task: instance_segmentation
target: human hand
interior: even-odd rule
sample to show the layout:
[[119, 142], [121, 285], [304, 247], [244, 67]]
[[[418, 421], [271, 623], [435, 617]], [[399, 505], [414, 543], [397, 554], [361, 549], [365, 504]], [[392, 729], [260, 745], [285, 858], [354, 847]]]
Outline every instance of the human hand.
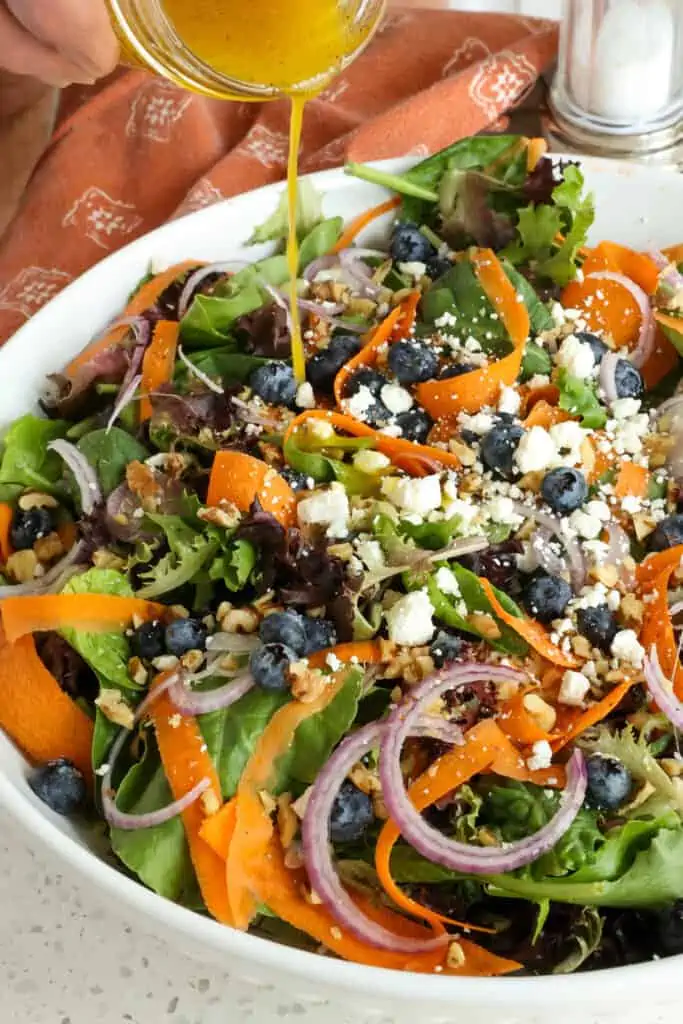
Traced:
[[90, 83], [112, 71], [118, 62], [118, 45], [109, 20], [104, 0], [4, 0], [0, 0], [0, 69], [31, 77], [51, 85], [62, 87], [73, 82]]

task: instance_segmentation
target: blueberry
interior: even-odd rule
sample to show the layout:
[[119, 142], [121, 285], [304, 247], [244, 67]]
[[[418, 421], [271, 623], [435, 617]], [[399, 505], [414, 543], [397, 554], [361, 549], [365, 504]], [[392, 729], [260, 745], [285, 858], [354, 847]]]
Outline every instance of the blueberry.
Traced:
[[462, 655], [464, 644], [464, 640], [460, 637], [440, 630], [436, 635], [431, 644], [430, 649], [430, 654], [436, 668], [439, 669], [448, 663], [454, 661]]
[[400, 222], [395, 225], [390, 244], [390, 253], [393, 260], [398, 263], [422, 262], [428, 264], [437, 254], [437, 250], [415, 224], [410, 222]]
[[71, 762], [63, 757], [46, 763], [34, 771], [28, 780], [31, 789], [50, 809], [61, 815], [71, 815], [85, 805], [87, 791], [83, 773]]
[[654, 925], [658, 951], [662, 954], [668, 956], [683, 953], [683, 900], [679, 900], [657, 911], [655, 917]]
[[280, 470], [280, 474], [287, 482], [293, 491], [309, 490], [311, 478], [306, 474], [290, 467], [286, 467]]
[[644, 391], [644, 384], [643, 379], [640, 373], [630, 361], [626, 359], [619, 359], [616, 364], [615, 369], [615, 382], [617, 398], [640, 398]]
[[306, 645], [304, 653], [306, 655], [335, 646], [337, 642], [337, 637], [334, 623], [329, 620], [321, 618], [310, 618], [306, 617], [304, 620], [306, 636]]
[[298, 612], [291, 610], [280, 612], [275, 612], [265, 617], [260, 626], [259, 635], [263, 644], [279, 644], [289, 647], [298, 656], [302, 656], [307, 646], [306, 620]]
[[375, 817], [372, 802], [369, 796], [364, 793], [349, 781], [344, 780], [335, 799], [330, 813], [329, 830], [330, 840], [334, 843], [354, 842], [360, 840], [373, 822]]
[[590, 347], [596, 364], [600, 364], [605, 354], [609, 351], [608, 347], [601, 339], [591, 332], [585, 331], [575, 332], [575, 337], [581, 342], [588, 345]]
[[167, 653], [179, 658], [191, 650], [201, 650], [205, 649], [208, 630], [206, 626], [201, 620], [194, 618], [179, 618], [169, 623], [165, 629], [165, 642]]
[[481, 443], [481, 458], [487, 468], [495, 474], [511, 481], [516, 474], [514, 463], [514, 454], [525, 431], [521, 426], [504, 422], [497, 422], [484, 437]]
[[453, 264], [447, 256], [441, 256], [437, 255], [426, 263], [426, 271], [428, 276], [434, 281], [441, 277], [453, 268]]
[[631, 793], [633, 781], [631, 774], [622, 762], [617, 758], [600, 754], [594, 754], [586, 760], [587, 780], [587, 794], [588, 800], [594, 807], [604, 810], [616, 810], [627, 800]]
[[465, 363], [450, 363], [443, 367], [438, 374], [438, 379], [441, 380], [454, 378], [471, 372], [477, 368], [473, 364]]
[[414, 339], [405, 339], [395, 343], [390, 347], [387, 360], [389, 368], [401, 384], [413, 384], [433, 379], [438, 371], [438, 358], [434, 349], [425, 343]]
[[150, 660], [162, 656], [165, 651], [165, 630], [163, 624], [157, 620], [143, 623], [135, 630], [131, 639], [131, 647], [133, 654], [142, 659]]
[[378, 371], [370, 367], [362, 367], [355, 372], [348, 380], [345, 390], [345, 397], [350, 397], [357, 393], [361, 387], [367, 388], [373, 396], [379, 397], [382, 387], [389, 382], [387, 377]]
[[270, 362], [256, 368], [249, 377], [249, 384], [254, 393], [269, 405], [284, 406], [292, 409], [295, 405], [297, 390], [297, 385], [292, 369], [288, 364], [281, 362]]
[[541, 485], [541, 495], [554, 512], [562, 516], [568, 515], [582, 506], [588, 497], [588, 487], [585, 477], [582, 472], [577, 469], [568, 467], [562, 467], [549, 471], [545, 476]]
[[10, 538], [13, 548], [17, 550], [32, 549], [37, 540], [47, 536], [53, 532], [53, 523], [51, 513], [47, 508], [36, 507], [26, 511], [19, 509], [14, 513], [10, 533]]
[[578, 630], [591, 644], [604, 652], [609, 653], [613, 639], [618, 631], [618, 627], [615, 617], [606, 604], [593, 607], [582, 608], [577, 611], [577, 622]]
[[308, 381], [313, 387], [323, 391], [332, 392], [334, 380], [342, 366], [358, 353], [361, 344], [357, 335], [338, 334], [333, 336], [326, 348], [318, 352], [308, 361], [306, 371]]
[[540, 574], [531, 578], [524, 588], [522, 596], [522, 601], [529, 614], [544, 624], [549, 624], [554, 620], [562, 617], [569, 602], [573, 595], [571, 585], [560, 576], [545, 574]]
[[408, 411], [397, 415], [394, 422], [401, 429], [401, 437], [407, 440], [420, 444], [426, 443], [429, 434], [433, 426], [433, 422], [427, 413], [421, 409], [412, 409]]
[[650, 552], [661, 551], [683, 544], [683, 513], [680, 512], [669, 516], [660, 521], [654, 531], [649, 535], [645, 544]]
[[256, 684], [266, 691], [285, 691], [289, 689], [288, 672], [290, 664], [297, 660], [297, 655], [291, 648], [279, 643], [270, 643], [257, 648], [250, 656], [250, 669]]

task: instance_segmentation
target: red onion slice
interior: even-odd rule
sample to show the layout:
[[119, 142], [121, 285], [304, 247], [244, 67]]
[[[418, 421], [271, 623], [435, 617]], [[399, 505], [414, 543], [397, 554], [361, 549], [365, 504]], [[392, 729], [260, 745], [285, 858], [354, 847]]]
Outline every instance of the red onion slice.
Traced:
[[222, 396], [224, 393], [224, 389], [210, 378], [210, 377], [198, 368], [186, 355], [183, 350], [181, 344], [178, 347], [178, 355], [180, 359], [187, 368], [190, 373], [199, 380], [210, 390], [214, 393]]
[[567, 570], [567, 563], [565, 558], [555, 552], [550, 545], [553, 535], [551, 531], [544, 527], [535, 531], [530, 540], [530, 545], [537, 564], [541, 568], [550, 575], [560, 575]]
[[622, 274], [609, 271], [597, 271], [586, 276], [595, 280], [608, 280], [621, 285], [629, 292], [635, 301], [641, 314], [641, 323], [637, 347], [627, 355], [636, 368], [641, 368], [652, 353], [655, 339], [655, 322], [649, 299], [645, 291], [629, 278]]
[[[564, 520], [543, 511], [515, 501], [514, 509], [517, 514], [522, 516], [526, 519], [532, 518], [551, 536], [555, 536], [564, 548], [567, 556], [569, 572], [573, 588], [578, 591], [584, 586], [586, 578], [586, 562], [579, 542], [576, 538], [565, 533]], [[558, 572], [564, 572], [567, 567], [562, 560], [562, 567]], [[560, 562], [552, 562], [559, 569]], [[535, 550], [536, 558], [540, 557]], [[540, 540], [536, 543], [540, 548]], [[555, 555], [551, 551], [549, 555]]]
[[190, 791], [181, 798], [164, 807], [152, 812], [133, 814], [119, 811], [110, 792], [103, 787], [101, 797], [104, 816], [110, 827], [130, 831], [151, 828], [162, 824], [176, 817], [193, 804], [211, 785], [210, 778], [204, 777]]
[[[122, 728], [109, 751], [105, 772], [102, 779], [101, 801], [104, 816], [110, 827], [130, 831], [153, 827], [164, 823], [177, 816], [194, 803], [212, 783], [208, 778], [201, 779], [185, 796], [156, 811], [138, 814], [131, 814], [121, 811], [116, 807], [115, 796], [112, 787], [112, 774], [119, 756], [132, 730]], [[134, 724], [138, 723], [145, 715], [150, 706], [164, 693], [170, 690], [178, 678], [176, 673], [172, 673], [145, 698], [135, 711]]]
[[661, 272], [659, 280], [659, 287], [658, 291], [663, 291], [667, 292], [671, 295], [675, 295], [679, 290], [683, 288], [683, 275], [681, 275], [675, 262], [670, 260], [658, 249], [651, 248], [647, 253]]
[[392, 933], [362, 913], [342, 885], [334, 865], [329, 838], [329, 821], [332, 808], [342, 782], [355, 763], [380, 742], [384, 727], [381, 723], [371, 723], [345, 739], [332, 755], [313, 785], [307, 804], [302, 825], [303, 848], [307, 871], [312, 888], [341, 926], [351, 934], [375, 947], [401, 953], [418, 954], [433, 949], [448, 940], [446, 936], [424, 939], [410, 938]]
[[339, 264], [339, 255], [330, 253], [317, 258], [307, 265], [302, 274], [303, 279], [309, 283], [313, 283], [318, 274], [324, 271], [331, 269]]
[[213, 274], [227, 275], [234, 271], [235, 267], [242, 269], [249, 264], [245, 261], [228, 261], [214, 263], [201, 267], [191, 273], [185, 282], [178, 301], [178, 320], [182, 320], [186, 314], [196, 291], [204, 280]]
[[505, 873], [530, 863], [553, 847], [565, 832], [580, 810], [585, 796], [587, 780], [583, 756], [579, 749], [575, 751], [567, 765], [567, 784], [560, 809], [547, 825], [531, 836], [503, 848], [477, 847], [450, 839], [429, 825], [412, 804], [405, 787], [401, 765], [401, 754], [404, 743], [427, 706], [442, 694], [460, 685], [482, 680], [499, 681], [522, 680], [522, 674], [506, 667], [471, 664], [454, 667], [433, 676], [411, 692], [407, 701], [397, 707], [389, 717], [380, 753], [380, 773], [383, 797], [390, 814], [406, 840], [425, 857], [454, 871], [485, 875]]
[[382, 287], [373, 281], [371, 272], [367, 266], [363, 263], [360, 255], [363, 250], [346, 249], [339, 252], [340, 262], [343, 269], [353, 286], [359, 290], [362, 296], [374, 299], [378, 298], [382, 291]]
[[63, 460], [72, 472], [80, 491], [82, 511], [84, 515], [89, 515], [98, 503], [102, 501], [102, 496], [98, 478], [93, 468], [77, 447], [64, 439], [58, 439], [48, 444], [48, 449], [56, 452]]
[[42, 576], [23, 583], [0, 586], [0, 600], [14, 596], [28, 596], [60, 591], [63, 585], [72, 573], [74, 568], [85, 553], [85, 545], [83, 541], [78, 541], [67, 554]]
[[646, 685], [653, 699], [660, 710], [677, 729], [683, 729], [683, 705], [673, 692], [672, 681], [665, 676], [660, 664], [656, 646], [652, 645], [649, 652], [645, 657], [643, 666]]
[[603, 357], [600, 366], [599, 382], [606, 400], [610, 404], [617, 400], [618, 396], [616, 381], [616, 367], [621, 357], [618, 353], [609, 350]]
[[126, 387], [121, 390], [117, 399], [112, 413], [107, 422], [106, 431], [109, 432], [126, 407], [133, 401], [136, 392], [142, 381], [142, 374], [137, 374], [131, 378]]
[[252, 689], [255, 683], [251, 674], [247, 672], [233, 679], [225, 685], [213, 690], [202, 692], [192, 691], [189, 687], [192, 677], [184, 678], [180, 673], [169, 690], [169, 697], [171, 701], [181, 714], [187, 716], [196, 716], [227, 708], [237, 701]]

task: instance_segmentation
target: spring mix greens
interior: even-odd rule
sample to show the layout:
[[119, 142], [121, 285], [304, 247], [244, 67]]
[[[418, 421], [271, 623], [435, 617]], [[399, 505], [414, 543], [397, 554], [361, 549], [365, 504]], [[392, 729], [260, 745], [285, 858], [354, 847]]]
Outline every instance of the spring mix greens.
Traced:
[[[229, 926], [362, 963], [423, 972], [489, 976], [594, 969], [683, 952], [683, 767], [677, 738], [683, 719], [680, 649], [683, 573], [682, 447], [683, 248], [639, 253], [611, 241], [587, 244], [595, 209], [578, 164], [551, 162], [538, 140], [496, 136], [463, 140], [398, 176], [352, 164], [347, 172], [387, 187], [391, 198], [350, 225], [323, 215], [323, 197], [301, 182], [299, 300], [305, 327], [306, 381], [291, 371], [284, 206], [253, 231], [252, 243], [273, 242], [273, 255], [251, 264], [186, 262], [139, 281], [120, 317], [46, 385], [42, 416], [27, 414], [5, 428], [0, 457], [0, 608], [4, 645], [0, 662], [0, 725], [35, 765], [29, 783], [51, 810], [103, 821], [119, 867], [157, 893]], [[383, 213], [383, 244], [368, 248], [357, 236]]]

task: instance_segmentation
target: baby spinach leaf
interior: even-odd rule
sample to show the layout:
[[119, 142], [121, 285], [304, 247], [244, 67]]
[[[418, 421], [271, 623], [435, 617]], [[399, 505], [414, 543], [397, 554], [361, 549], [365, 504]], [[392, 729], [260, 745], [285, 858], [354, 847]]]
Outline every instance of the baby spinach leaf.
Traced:
[[598, 399], [595, 386], [592, 382], [583, 380], [569, 374], [565, 368], [561, 368], [558, 373], [556, 382], [560, 390], [559, 407], [575, 416], [581, 416], [581, 425], [589, 429], [601, 429], [607, 421], [607, 412]]
[[307, 784], [313, 783], [335, 747], [345, 735], [355, 720], [363, 685], [363, 672], [351, 669], [338, 693], [325, 709], [302, 722], [297, 729], [290, 749], [279, 761], [277, 766], [281, 791], [286, 790], [291, 779]]
[[[234, 351], [232, 345], [193, 353], [192, 360], [193, 364], [202, 372], [213, 378], [218, 378], [225, 383], [239, 382], [245, 384], [255, 369], [272, 361], [262, 357]], [[175, 377], [180, 380], [187, 380], [188, 374], [183, 364], [178, 364]]]
[[260, 307], [263, 303], [261, 291], [257, 285], [252, 283], [247, 285], [228, 298], [200, 294], [195, 297], [190, 308], [181, 322], [181, 339], [188, 348], [201, 347], [225, 347], [230, 329], [238, 318]]
[[114, 425], [111, 429], [97, 429], [83, 436], [78, 443], [79, 449], [97, 473], [103, 491], [107, 496], [123, 481], [127, 465], [134, 461], [144, 461], [150, 454], [139, 441], [126, 431]]
[[[464, 604], [467, 613], [482, 612], [490, 615], [495, 618], [485, 593], [477, 576], [457, 563], [450, 563], [449, 567], [455, 576], [460, 590], [460, 598], [453, 599], [440, 590], [436, 582], [436, 572], [430, 575], [427, 582], [428, 593], [437, 618], [453, 628], [462, 630], [485, 639], [494, 649], [522, 656], [528, 652], [528, 645], [518, 634], [507, 625], [496, 619], [501, 635], [496, 639], [490, 639], [480, 632], [461, 611], [459, 606]], [[518, 606], [503, 592], [494, 587], [497, 599], [509, 614], [521, 617], [522, 613]]]
[[[130, 653], [128, 640], [122, 632], [91, 633], [78, 629], [64, 627], [60, 632], [67, 641], [93, 669], [102, 687], [133, 691], [141, 689], [130, 677], [128, 669]], [[81, 574], [73, 576], [65, 585], [62, 592], [66, 594], [104, 594], [128, 597], [134, 594], [126, 576], [114, 570], [92, 568]]]
[[[162, 824], [151, 828], [131, 831], [111, 829], [111, 842], [114, 853], [146, 886], [163, 897], [178, 903], [195, 907], [202, 906], [181, 816], [177, 816]], [[144, 813], [158, 809], [172, 802], [173, 797], [162, 766], [156, 746], [151, 735], [147, 739], [147, 748], [141, 760], [130, 769], [118, 788], [117, 807], [127, 813]]]
[[330, 252], [340, 237], [344, 226], [343, 217], [334, 217], [322, 221], [310, 230], [301, 241], [299, 253], [299, 267], [301, 271], [309, 264], [320, 257]]
[[0, 486], [4, 499], [14, 498], [27, 487], [51, 494], [62, 493], [63, 462], [57, 454], [48, 450], [49, 442], [64, 436], [69, 424], [63, 421], [42, 419], [31, 414], [27, 414], [14, 422], [5, 434], [2, 441], [2, 458], [0, 462]]
[[255, 748], [259, 738], [275, 712], [289, 700], [289, 695], [281, 692], [265, 691], [256, 687], [229, 708], [201, 716], [199, 722], [208, 750], [217, 769], [221, 784], [223, 799], [229, 799], [234, 795], [245, 767]]
[[433, 523], [429, 521], [417, 524], [412, 523], [406, 520], [400, 520], [398, 526], [401, 533], [411, 538], [419, 547], [430, 550], [439, 550], [445, 548], [462, 529], [463, 522], [461, 516], [455, 515], [449, 519]]
[[526, 346], [523, 357], [520, 375], [521, 382], [525, 382], [537, 374], [545, 375], [549, 376], [552, 369], [552, 362], [549, 353], [535, 342], [529, 341]]

